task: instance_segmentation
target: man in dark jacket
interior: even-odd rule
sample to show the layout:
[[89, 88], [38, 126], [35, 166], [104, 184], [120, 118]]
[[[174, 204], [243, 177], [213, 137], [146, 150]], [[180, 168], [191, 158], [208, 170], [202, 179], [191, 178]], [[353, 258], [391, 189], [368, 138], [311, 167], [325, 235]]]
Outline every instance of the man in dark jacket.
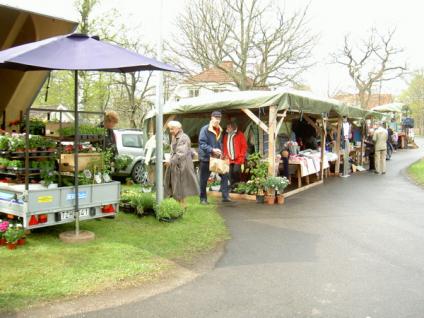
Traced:
[[[209, 165], [210, 157], [212, 156], [218, 158], [222, 157], [222, 139], [223, 131], [219, 124], [221, 120], [222, 114], [218, 111], [214, 111], [211, 116], [211, 120], [209, 124], [201, 128], [199, 135], [199, 157], [200, 179], [200, 204], [208, 204], [207, 197], [207, 182], [210, 175]], [[228, 174], [220, 175], [221, 179], [222, 199], [223, 202], [232, 202], [229, 198], [228, 179]]]

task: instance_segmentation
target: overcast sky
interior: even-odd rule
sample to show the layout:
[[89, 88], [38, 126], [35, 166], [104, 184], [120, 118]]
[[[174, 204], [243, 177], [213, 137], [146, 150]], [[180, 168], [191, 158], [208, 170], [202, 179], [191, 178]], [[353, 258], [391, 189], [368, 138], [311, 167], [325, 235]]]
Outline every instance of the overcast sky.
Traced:
[[[314, 92], [324, 95], [340, 90], [354, 92], [353, 85], [345, 69], [340, 66], [329, 64], [330, 58], [330, 53], [342, 47], [344, 34], [349, 33], [358, 38], [365, 37], [367, 31], [374, 25], [378, 30], [385, 31], [391, 28], [396, 28], [395, 43], [404, 48], [405, 52], [404, 56], [411, 70], [424, 67], [424, 62], [422, 58], [424, 50], [424, 42], [422, 34], [424, 27], [424, 21], [422, 17], [424, 6], [423, 1], [413, 0], [354, 0], [276, 0], [289, 11], [310, 4], [309, 13], [310, 27], [320, 35], [319, 42], [314, 52], [314, 58], [319, 62], [315, 67], [303, 75], [304, 82], [311, 87]], [[149, 42], [154, 42], [158, 37], [160, 10], [160, 1], [144, 0], [101, 0], [101, 6], [105, 9], [116, 8], [130, 25], [130, 27], [137, 25], [142, 27], [136, 32], [143, 34]], [[0, 0], [0, 3], [14, 5], [64, 17], [70, 19], [76, 19], [77, 15], [73, 7], [73, 0]], [[176, 15], [184, 9], [185, 3], [189, 0], [163, 0], [162, 22], [165, 38], [172, 31]], [[382, 91], [397, 94], [407, 86], [404, 80], [397, 80], [382, 86]]]

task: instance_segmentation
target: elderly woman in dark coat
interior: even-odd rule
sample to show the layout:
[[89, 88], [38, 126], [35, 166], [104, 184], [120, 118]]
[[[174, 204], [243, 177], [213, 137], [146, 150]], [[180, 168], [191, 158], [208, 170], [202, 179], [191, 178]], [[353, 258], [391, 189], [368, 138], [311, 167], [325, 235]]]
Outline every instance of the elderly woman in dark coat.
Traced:
[[199, 187], [193, 164], [192, 157], [191, 142], [189, 137], [183, 132], [181, 124], [177, 121], [172, 121], [168, 123], [168, 127], [172, 136], [171, 149], [171, 156], [169, 162], [166, 163], [167, 168], [165, 174], [165, 180], [164, 184], [165, 196], [172, 197], [181, 203], [185, 208], [185, 197], [199, 194]]

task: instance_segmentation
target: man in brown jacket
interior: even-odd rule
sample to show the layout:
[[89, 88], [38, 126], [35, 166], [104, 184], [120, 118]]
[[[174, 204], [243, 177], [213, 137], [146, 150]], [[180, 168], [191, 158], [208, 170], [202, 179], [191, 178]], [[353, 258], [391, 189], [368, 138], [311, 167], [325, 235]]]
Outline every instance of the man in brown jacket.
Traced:
[[388, 134], [387, 130], [383, 127], [381, 122], [377, 123], [378, 127], [374, 132], [373, 139], [375, 150], [375, 173], [380, 174], [385, 174], [386, 172], [386, 162], [387, 146], [387, 142]]

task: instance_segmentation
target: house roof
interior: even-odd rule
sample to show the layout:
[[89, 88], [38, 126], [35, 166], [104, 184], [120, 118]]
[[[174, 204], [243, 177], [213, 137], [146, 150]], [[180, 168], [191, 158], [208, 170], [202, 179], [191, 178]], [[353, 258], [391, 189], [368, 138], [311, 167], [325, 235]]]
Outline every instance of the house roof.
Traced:
[[[232, 83], [234, 82], [227, 72], [224, 71], [218, 67], [215, 66], [205, 70], [200, 73], [189, 78], [184, 82], [189, 83], [208, 82], [223, 83]], [[232, 62], [224, 62], [220, 64], [220, 68], [221, 67], [230, 71], [234, 68], [234, 66]]]

